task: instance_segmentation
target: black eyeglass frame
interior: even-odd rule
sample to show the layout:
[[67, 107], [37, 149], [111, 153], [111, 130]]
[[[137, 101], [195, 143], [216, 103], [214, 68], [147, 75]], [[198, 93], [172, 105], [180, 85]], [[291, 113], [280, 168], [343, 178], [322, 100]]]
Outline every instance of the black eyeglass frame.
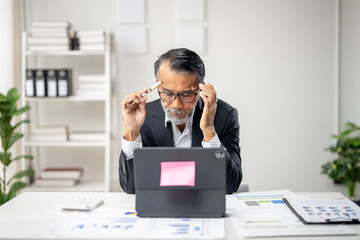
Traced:
[[[195, 100], [196, 96], [200, 91], [200, 89], [198, 89], [194, 92], [179, 93], [179, 94], [171, 92], [160, 92], [158, 89], [158, 93], [161, 100], [165, 102], [172, 102], [177, 98], [175, 97], [179, 97], [180, 101], [187, 103], [193, 102]], [[162, 99], [161, 96], [162, 93], [168, 94], [172, 94], [173, 95], [173, 99], [171, 101], [165, 100]], [[188, 94], [190, 94], [194, 96], [192, 100], [190, 101], [183, 101], [182, 96]]]

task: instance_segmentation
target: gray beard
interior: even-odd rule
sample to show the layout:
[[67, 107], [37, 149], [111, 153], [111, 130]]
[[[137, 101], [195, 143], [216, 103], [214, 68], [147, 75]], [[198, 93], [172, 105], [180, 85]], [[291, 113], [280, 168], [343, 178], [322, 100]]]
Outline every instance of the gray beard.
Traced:
[[[161, 104], [166, 115], [167, 119], [169, 119], [170, 120], [172, 124], [177, 125], [182, 125], [187, 123], [187, 122], [191, 117], [195, 108], [196, 104], [192, 110], [182, 110], [171, 108], [165, 109], [162, 104]], [[172, 117], [170, 114], [171, 113], [186, 114], [185, 117], [181, 118]]]

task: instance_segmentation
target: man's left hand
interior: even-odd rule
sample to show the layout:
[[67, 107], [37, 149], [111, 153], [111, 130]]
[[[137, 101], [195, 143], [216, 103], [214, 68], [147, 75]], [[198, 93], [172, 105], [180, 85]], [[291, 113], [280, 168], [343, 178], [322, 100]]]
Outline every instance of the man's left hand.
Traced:
[[199, 84], [200, 90], [201, 90], [199, 94], [203, 100], [204, 102], [204, 107], [202, 115], [200, 122], [200, 127], [203, 133], [205, 142], [208, 142], [217, 134], [215, 133], [214, 120], [217, 107], [217, 101], [216, 92], [214, 88], [210, 83], [205, 83], [207, 84]]

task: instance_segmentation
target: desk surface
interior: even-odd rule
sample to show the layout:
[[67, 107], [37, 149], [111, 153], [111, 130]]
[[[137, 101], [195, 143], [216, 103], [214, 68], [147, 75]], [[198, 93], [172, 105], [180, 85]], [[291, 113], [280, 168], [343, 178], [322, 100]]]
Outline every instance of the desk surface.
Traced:
[[[60, 237], [54, 236], [51, 232], [56, 226], [67, 218], [71, 212], [65, 211], [59, 211], [56, 207], [57, 204], [68, 202], [77, 197], [85, 197], [100, 198], [104, 199], [105, 203], [102, 207], [114, 208], [118, 207], [125, 208], [135, 208], [135, 196], [123, 193], [102, 193], [58, 192], [26, 192], [21, 194], [12, 200], [0, 207], [0, 239], [61, 239]], [[325, 239], [338, 240], [360, 240], [360, 235], [356, 236], [345, 236], [331, 237], [327, 236], [321, 237], [292, 237], [270, 238], [272, 239], [292, 239], [321, 240]], [[226, 239], [239, 239], [239, 238], [229, 217], [225, 217], [225, 223]], [[330, 198], [344, 197], [338, 193], [300, 193], [297, 195], [305, 195], [313, 197]], [[350, 225], [350, 227], [360, 234], [360, 224], [358, 225]], [[268, 240], [269, 238], [263, 238]]]

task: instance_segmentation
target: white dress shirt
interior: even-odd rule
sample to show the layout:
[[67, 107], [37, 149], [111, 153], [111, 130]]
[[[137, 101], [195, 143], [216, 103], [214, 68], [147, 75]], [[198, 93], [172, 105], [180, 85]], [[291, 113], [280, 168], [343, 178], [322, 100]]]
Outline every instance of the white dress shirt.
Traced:
[[[193, 118], [194, 112], [187, 122], [185, 128], [182, 133], [174, 124], [171, 124], [172, 127], [173, 139], [174, 146], [178, 148], [187, 148], [191, 147], [192, 137], [192, 126]], [[123, 138], [122, 141], [122, 150], [124, 153], [126, 157], [126, 159], [132, 159], [134, 156], [134, 151], [136, 148], [140, 148], [142, 147], [142, 143], [141, 134], [139, 134], [135, 141], [128, 141]], [[216, 133], [215, 136], [208, 142], [206, 142], [202, 141], [201, 143], [204, 148], [213, 148], [220, 147], [221, 143]], [[165, 119], [165, 126], [163, 127], [166, 127], [168, 121], [170, 121], [166, 116]]]

